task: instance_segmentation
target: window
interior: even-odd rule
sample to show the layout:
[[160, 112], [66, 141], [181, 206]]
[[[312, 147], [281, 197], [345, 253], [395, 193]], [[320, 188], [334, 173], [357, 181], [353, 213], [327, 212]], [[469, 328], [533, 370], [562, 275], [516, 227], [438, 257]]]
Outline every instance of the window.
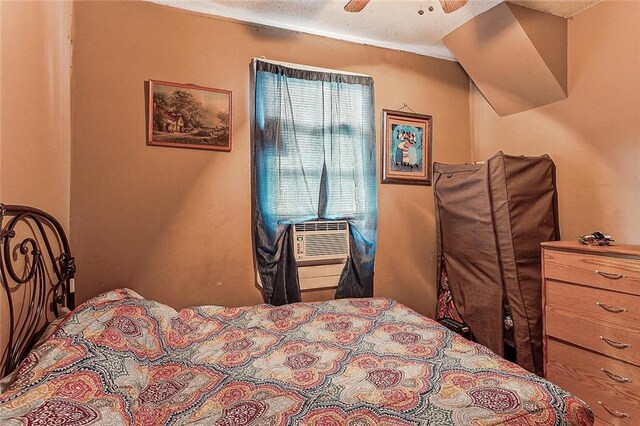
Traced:
[[375, 149], [375, 128], [373, 82], [370, 77], [287, 65], [260, 60], [254, 60], [254, 122], [253, 143], [255, 214], [255, 245], [257, 266], [266, 302], [280, 304], [300, 300], [295, 261], [290, 261], [289, 236], [291, 224], [312, 220], [345, 219], [349, 221], [351, 238], [351, 257], [341, 277], [335, 297], [367, 297], [373, 294], [373, 267], [377, 222], [377, 192]]
[[265, 189], [261, 204], [264, 213], [279, 223], [289, 223], [317, 218], [324, 219], [357, 217], [376, 211], [376, 197], [368, 197], [367, 193], [375, 192], [375, 156], [371, 151], [375, 141], [372, 106], [373, 94], [371, 86], [341, 82], [338, 74], [327, 74], [326, 80], [311, 80], [267, 72], [258, 72], [256, 80], [256, 127], [262, 134], [264, 144], [260, 153], [260, 163], [257, 170]]

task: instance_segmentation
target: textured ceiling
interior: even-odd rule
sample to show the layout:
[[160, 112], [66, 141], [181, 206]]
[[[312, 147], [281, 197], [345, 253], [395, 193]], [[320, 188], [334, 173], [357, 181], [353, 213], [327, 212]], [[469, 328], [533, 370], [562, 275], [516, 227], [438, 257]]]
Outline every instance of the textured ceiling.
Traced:
[[[455, 60], [454, 56], [443, 44], [442, 37], [477, 15], [505, 0], [470, 0], [468, 4], [455, 12], [448, 14], [444, 13], [438, 0], [372, 0], [360, 13], [347, 13], [343, 8], [348, 0], [147, 0], [155, 3], [247, 22], [287, 29], [365, 44]], [[601, 0], [566, 0], [562, 1], [542, 0], [521, 0], [512, 2], [536, 9], [545, 8], [545, 12], [566, 16], [573, 15], [577, 9], [583, 9]], [[421, 15], [417, 12], [421, 9], [425, 12]], [[429, 6], [433, 7], [433, 11], [429, 11]], [[555, 11], [560, 9], [562, 14]]]

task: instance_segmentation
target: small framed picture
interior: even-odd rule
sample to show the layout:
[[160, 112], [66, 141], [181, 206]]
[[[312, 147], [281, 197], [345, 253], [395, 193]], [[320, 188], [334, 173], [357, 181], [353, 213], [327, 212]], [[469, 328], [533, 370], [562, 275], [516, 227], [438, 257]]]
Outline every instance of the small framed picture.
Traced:
[[183, 84], [153, 80], [149, 80], [148, 117], [148, 145], [150, 145], [224, 151], [232, 151], [232, 94], [230, 90], [210, 88], [189, 84]]
[[432, 116], [384, 109], [383, 115], [382, 172], [382, 183], [393, 183], [431, 185], [431, 163], [432, 129], [433, 125]]

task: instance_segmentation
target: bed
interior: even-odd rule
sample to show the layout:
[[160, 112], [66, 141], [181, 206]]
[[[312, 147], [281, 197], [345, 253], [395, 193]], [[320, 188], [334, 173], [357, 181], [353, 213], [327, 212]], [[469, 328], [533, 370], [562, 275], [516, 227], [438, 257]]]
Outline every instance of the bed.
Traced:
[[[386, 298], [347, 299], [276, 306], [264, 305], [233, 308], [206, 305], [177, 311], [125, 288], [105, 293], [84, 303], [60, 319], [52, 333], [34, 346], [4, 380], [4, 392], [0, 394], [0, 424], [5, 425], [184, 425], [502, 425], [592, 425], [593, 414], [582, 401], [549, 382], [501, 358], [484, 347], [467, 340], [397, 302]], [[52, 305], [72, 300], [69, 273], [64, 273], [52, 285], [61, 287]], [[73, 259], [68, 252], [62, 257]]]

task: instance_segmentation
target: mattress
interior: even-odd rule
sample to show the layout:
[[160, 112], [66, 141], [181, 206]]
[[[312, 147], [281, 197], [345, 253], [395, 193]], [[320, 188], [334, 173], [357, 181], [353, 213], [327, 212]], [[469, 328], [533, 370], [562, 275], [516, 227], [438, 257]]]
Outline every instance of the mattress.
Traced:
[[501, 358], [484, 347], [468, 341], [397, 302], [385, 298], [332, 300], [327, 302], [299, 303], [278, 307], [267, 305], [232, 308], [205, 306], [177, 311], [125, 289], [108, 292], [77, 307], [48, 339], [38, 346], [8, 378], [9, 388], [0, 395], [0, 425], [160, 425], [165, 424], [226, 425], [592, 425], [593, 414], [582, 401], [553, 384]]

